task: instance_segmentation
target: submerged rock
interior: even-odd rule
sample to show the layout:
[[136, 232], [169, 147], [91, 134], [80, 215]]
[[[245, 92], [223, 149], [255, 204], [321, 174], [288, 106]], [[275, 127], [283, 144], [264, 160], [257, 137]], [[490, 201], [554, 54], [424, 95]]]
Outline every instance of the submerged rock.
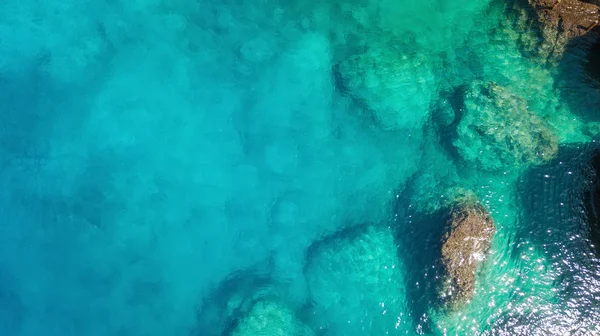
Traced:
[[529, 111], [527, 101], [503, 87], [493, 82], [476, 82], [467, 89], [464, 94], [462, 107], [456, 112], [460, 119], [456, 131], [456, 138], [453, 143], [461, 157], [469, 163], [473, 163], [479, 170], [494, 171], [532, 164], [537, 164], [552, 159], [558, 151], [558, 139], [545, 121]]
[[255, 302], [263, 298], [279, 295], [279, 290], [264, 272], [245, 270], [231, 274], [224, 279], [203, 298], [197, 314], [197, 321], [194, 329], [191, 335], [204, 336], [219, 336], [230, 333], [233, 323], [246, 315], [251, 309]]
[[569, 40], [573, 38], [585, 35], [591, 30], [597, 27], [600, 21], [600, 9], [596, 4], [575, 0], [529, 0], [530, 5], [535, 9], [540, 24], [543, 37], [552, 49], [554, 55], [559, 56], [563, 53], [565, 47]]
[[392, 230], [386, 227], [360, 226], [346, 229], [313, 244], [308, 251], [305, 272], [311, 300], [314, 304], [314, 324], [326, 332], [342, 335], [358, 333], [372, 335], [396, 334], [403, 330], [407, 333], [411, 328], [411, 318], [407, 315], [405, 285], [397, 249]]
[[301, 322], [290, 309], [273, 301], [257, 301], [247, 315], [241, 319], [231, 334], [233, 336], [255, 336], [259, 335], [280, 336], [309, 336], [314, 335], [310, 328]]
[[495, 232], [494, 222], [484, 207], [477, 203], [459, 204], [452, 210], [448, 224], [448, 231], [443, 239], [442, 251], [442, 263], [446, 273], [445, 286], [442, 295], [451, 306], [471, 300], [475, 289], [475, 277], [477, 265], [484, 259], [490, 247], [492, 237]]
[[351, 56], [339, 63], [337, 69], [342, 86], [350, 95], [371, 110], [382, 128], [390, 130], [421, 127], [426, 119], [431, 98], [431, 88], [434, 77], [425, 59], [420, 59], [415, 56], [407, 56], [387, 46], [376, 46], [370, 48], [365, 52]]
[[590, 240], [598, 254], [600, 254], [600, 152], [596, 151], [593, 156], [590, 165], [593, 173], [590, 186], [585, 191], [583, 201], [584, 199], [584, 206], [586, 211], [589, 228], [589, 234]]
[[201, 305], [197, 314], [197, 321], [190, 335], [213, 336], [233, 335], [237, 336], [250, 335], [305, 335], [309, 336], [313, 333], [301, 320], [296, 317], [295, 313], [302, 305], [290, 299], [288, 292], [289, 288], [286, 284], [274, 281], [269, 273], [262, 269], [262, 266], [255, 269], [239, 271], [229, 275], [203, 297]]

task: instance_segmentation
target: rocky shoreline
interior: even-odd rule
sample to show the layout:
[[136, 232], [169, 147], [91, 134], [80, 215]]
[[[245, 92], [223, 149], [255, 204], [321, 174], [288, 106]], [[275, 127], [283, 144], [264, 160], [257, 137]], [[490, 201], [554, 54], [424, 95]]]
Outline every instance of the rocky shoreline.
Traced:
[[535, 11], [539, 22], [543, 38], [553, 51], [554, 55], [559, 56], [563, 53], [569, 41], [574, 38], [583, 36], [589, 33], [593, 30], [598, 30], [600, 21], [600, 8], [597, 4], [576, 0], [529, 0], [529, 3]]

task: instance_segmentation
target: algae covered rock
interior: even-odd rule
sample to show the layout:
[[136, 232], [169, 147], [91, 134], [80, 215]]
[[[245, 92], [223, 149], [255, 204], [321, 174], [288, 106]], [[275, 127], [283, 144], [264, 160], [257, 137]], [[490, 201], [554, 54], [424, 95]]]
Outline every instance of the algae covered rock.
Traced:
[[600, 8], [595, 4], [577, 0], [529, 0], [530, 5], [535, 9], [541, 28], [542, 36], [555, 56], [560, 56], [563, 52], [569, 40], [573, 38], [585, 35], [592, 29], [597, 27], [600, 21]]
[[553, 158], [558, 150], [558, 139], [545, 121], [529, 111], [527, 101], [503, 87], [493, 82], [477, 82], [464, 91], [463, 106], [456, 114], [462, 114], [456, 130], [456, 138], [453, 143], [461, 157], [481, 170], [494, 171], [531, 164], [538, 164]]
[[490, 247], [492, 237], [495, 232], [494, 222], [484, 207], [478, 203], [461, 203], [452, 209], [448, 222], [448, 230], [443, 238], [442, 251], [442, 263], [446, 275], [445, 286], [442, 295], [450, 305], [454, 305], [471, 300], [475, 289], [475, 277], [477, 266], [485, 257]]
[[247, 315], [241, 319], [233, 331], [231, 335], [236, 336], [309, 336], [314, 335], [312, 331], [296, 317], [292, 311], [286, 307], [273, 301], [265, 301], [257, 301]]
[[360, 334], [377, 335], [394, 334], [410, 330], [412, 321], [408, 316], [405, 299], [405, 286], [398, 253], [391, 229], [384, 227], [365, 226], [349, 228], [317, 242], [309, 249], [307, 263], [305, 270], [311, 300], [314, 304], [314, 323], [319, 329], [341, 335]]
[[370, 48], [364, 52], [349, 57], [338, 64], [337, 69], [343, 87], [350, 95], [371, 110], [381, 127], [388, 130], [407, 128], [417, 128], [423, 125], [426, 118], [432, 93], [431, 89], [434, 76], [425, 59], [420, 59], [415, 56], [409, 56], [385, 46]]

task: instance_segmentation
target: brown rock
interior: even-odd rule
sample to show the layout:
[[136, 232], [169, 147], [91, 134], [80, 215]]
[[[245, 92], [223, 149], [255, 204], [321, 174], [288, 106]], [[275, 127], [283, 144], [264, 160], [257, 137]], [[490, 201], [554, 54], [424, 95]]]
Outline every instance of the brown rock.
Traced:
[[594, 4], [577, 0], [529, 0], [530, 5], [535, 9], [540, 23], [543, 37], [546, 42], [553, 50], [554, 55], [561, 55], [566, 45], [570, 39], [584, 35], [599, 25], [600, 19], [600, 8]]
[[446, 275], [445, 287], [442, 294], [451, 306], [472, 300], [475, 288], [475, 277], [477, 265], [484, 259], [491, 245], [491, 239], [495, 231], [495, 226], [493, 221], [486, 209], [478, 203], [457, 205], [451, 213], [448, 225], [448, 231], [443, 240], [442, 251], [442, 263], [445, 269]]

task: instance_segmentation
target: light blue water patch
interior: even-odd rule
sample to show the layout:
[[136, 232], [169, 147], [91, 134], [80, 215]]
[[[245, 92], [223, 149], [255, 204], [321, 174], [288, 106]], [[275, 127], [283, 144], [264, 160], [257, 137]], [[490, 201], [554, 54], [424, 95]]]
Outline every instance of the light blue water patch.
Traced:
[[[589, 328], [598, 312], [588, 308], [599, 300], [582, 294], [585, 286], [597, 288], [596, 262], [585, 244], [561, 244], [561, 233], [584, 234], [584, 217], [573, 211], [546, 218], [539, 212], [535, 194], [544, 195], [542, 208], [553, 209], [567, 197], [555, 191], [580, 184], [551, 179], [538, 190], [540, 176], [584, 164], [594, 134], [595, 108], [582, 94], [598, 95], [594, 88], [568, 79], [572, 68], [583, 78], [581, 59], [570, 53], [558, 67], [539, 60], [526, 51], [540, 39], [514, 7], [498, 0], [477, 2], [361, 0], [288, 3], [284, 1], [106, 1], [49, 3], [30, 0], [0, 3], [0, 326], [2, 335], [220, 335], [258, 332], [326, 335], [415, 334], [473, 334], [518, 331], [540, 314], [541, 325], [567, 325], [576, 314], [579, 328]], [[529, 112], [544, 121], [561, 144], [557, 156], [542, 163], [484, 172], [464, 159], [455, 145], [465, 86], [492, 81], [522, 98]], [[443, 212], [452, 196], [470, 194], [487, 206], [498, 228], [489, 259], [480, 269], [476, 298], [463, 311], [448, 313], [440, 309], [436, 291]], [[552, 247], [543, 238], [542, 221], [552, 222]], [[568, 156], [571, 147], [582, 155]], [[591, 280], [577, 281], [583, 274]]]

